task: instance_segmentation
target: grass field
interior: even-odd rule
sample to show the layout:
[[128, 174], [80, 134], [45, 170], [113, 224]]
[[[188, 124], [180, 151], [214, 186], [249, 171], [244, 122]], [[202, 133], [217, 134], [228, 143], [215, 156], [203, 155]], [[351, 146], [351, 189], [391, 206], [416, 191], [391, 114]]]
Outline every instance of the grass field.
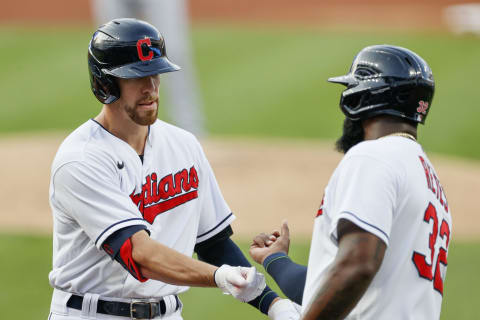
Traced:
[[[51, 267], [51, 238], [46, 236], [25, 236], [17, 234], [5, 234], [0, 234], [0, 254], [3, 258], [0, 268], [0, 308], [2, 312], [2, 319], [30, 320], [47, 319], [51, 295], [51, 289], [48, 283], [48, 273]], [[480, 261], [480, 246], [476, 243], [454, 243], [450, 245], [448, 260], [449, 264], [441, 319], [467, 320], [476, 319], [477, 313], [476, 303], [480, 300], [480, 293], [477, 289], [480, 284], [480, 278], [476, 275]], [[200, 289], [196, 288], [189, 291], [181, 297], [185, 305], [183, 315], [186, 320], [221, 319], [239, 320], [250, 319], [267, 319], [250, 306], [241, 304], [232, 298], [221, 294], [218, 289]], [[291, 255], [294, 260], [300, 263], [307, 263], [309, 241], [296, 242], [292, 241]], [[248, 243], [240, 241], [239, 244], [242, 249], [248, 249]]]
[[[422, 55], [430, 64], [434, 72], [437, 87], [433, 107], [425, 128], [420, 129], [420, 139], [428, 150], [458, 156], [480, 159], [480, 148], [475, 147], [480, 139], [480, 131], [476, 128], [480, 114], [476, 96], [477, 60], [480, 55], [480, 44], [477, 37], [458, 37], [445, 34], [423, 33], [417, 34], [381, 31], [373, 33], [335, 32], [312, 28], [273, 27], [263, 28], [224, 26], [195, 26], [193, 40], [209, 131], [218, 135], [236, 135], [323, 138], [334, 138], [339, 135], [342, 118], [338, 105], [341, 86], [326, 83], [328, 77], [346, 73], [356, 52], [366, 45], [386, 43], [408, 47]], [[0, 33], [0, 93], [3, 102], [0, 111], [0, 133], [63, 129], [71, 130], [97, 113], [100, 106], [90, 92], [86, 64], [86, 51], [92, 28], [31, 28], [1, 27]]]

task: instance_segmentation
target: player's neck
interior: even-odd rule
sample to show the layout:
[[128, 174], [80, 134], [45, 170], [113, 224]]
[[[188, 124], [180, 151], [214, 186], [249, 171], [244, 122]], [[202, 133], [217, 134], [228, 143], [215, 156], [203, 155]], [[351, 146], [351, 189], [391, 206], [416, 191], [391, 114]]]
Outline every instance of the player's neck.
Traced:
[[144, 153], [145, 144], [148, 133], [148, 126], [139, 125], [135, 123], [125, 114], [117, 112], [114, 112], [104, 105], [103, 109], [95, 119], [98, 122], [108, 131], [120, 139], [128, 143], [139, 155]]
[[411, 135], [417, 139], [417, 128], [410, 124], [399, 119], [392, 117], [376, 117], [374, 118], [365, 120], [363, 123], [364, 131], [364, 140], [372, 140], [396, 133], [406, 133]]

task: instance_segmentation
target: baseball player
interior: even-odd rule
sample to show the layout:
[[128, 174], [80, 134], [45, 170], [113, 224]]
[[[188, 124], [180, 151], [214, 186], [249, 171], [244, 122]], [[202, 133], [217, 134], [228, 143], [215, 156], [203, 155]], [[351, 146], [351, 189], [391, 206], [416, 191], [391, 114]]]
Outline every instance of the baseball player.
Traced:
[[287, 296], [298, 303], [302, 302], [303, 319], [439, 319], [440, 315], [449, 243], [451, 239], [452, 218], [445, 193], [435, 169], [417, 140], [417, 123], [423, 124], [431, 106], [434, 90], [434, 82], [431, 70], [425, 61], [411, 50], [387, 45], [365, 47], [357, 54], [347, 75], [329, 79], [330, 82], [344, 84], [347, 88], [341, 95], [340, 106], [346, 116], [342, 137], [336, 142], [337, 149], [345, 154], [329, 181], [315, 219], [308, 268], [294, 263], [288, 258], [289, 238], [288, 225], [284, 221], [281, 231], [269, 235], [261, 234], [255, 238], [250, 250], [252, 257], [272, 275]]
[[93, 16], [98, 25], [117, 18], [128, 17], [135, 18], [147, 21], [162, 31], [162, 35], [169, 41], [169, 57], [178, 64], [182, 66], [182, 71], [169, 75], [169, 80], [163, 84], [166, 101], [165, 110], [168, 117], [177, 125], [197, 135], [202, 135], [206, 133], [204, 123], [203, 109], [197, 84], [190, 40], [188, 5], [188, 0], [90, 0]]
[[[192, 134], [157, 119], [160, 74], [180, 70], [167, 58], [164, 40], [156, 28], [145, 22], [134, 19], [117, 19], [100, 26], [91, 39], [88, 50], [88, 64], [92, 91], [104, 107], [96, 117], [87, 121], [67, 137], [58, 150], [52, 166], [50, 189], [50, 200], [54, 222], [53, 268], [49, 275], [50, 283], [54, 288], [49, 319], [181, 319], [182, 305], [177, 295], [187, 290], [188, 286], [217, 287], [241, 301], [248, 302], [273, 319], [292, 319], [292, 314], [298, 316], [298, 312], [289, 300], [279, 298], [272, 290], [265, 286], [264, 277], [253, 268], [230, 238], [232, 231], [230, 224], [234, 218], [220, 191], [211, 168], [198, 142]], [[195, 250], [201, 261], [190, 258]]]

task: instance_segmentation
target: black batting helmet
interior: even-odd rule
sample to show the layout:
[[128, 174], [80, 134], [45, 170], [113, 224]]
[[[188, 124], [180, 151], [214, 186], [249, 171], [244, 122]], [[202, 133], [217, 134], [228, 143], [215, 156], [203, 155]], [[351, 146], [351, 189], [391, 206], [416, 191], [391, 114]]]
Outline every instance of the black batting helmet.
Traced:
[[347, 75], [328, 79], [329, 82], [339, 83], [348, 87], [342, 92], [340, 106], [344, 114], [352, 120], [361, 120], [382, 114], [392, 115], [423, 124], [430, 108], [434, 93], [434, 81], [431, 69], [425, 61], [415, 53], [405, 48], [387, 45], [376, 45], [364, 48], [357, 54]]
[[107, 104], [114, 103], [120, 96], [120, 91], [114, 77], [123, 78], [139, 78], [181, 69], [167, 58], [164, 39], [157, 29], [148, 23], [140, 20], [129, 18], [115, 19], [99, 27], [93, 35], [88, 48], [88, 63], [91, 87], [93, 93], [100, 102]]

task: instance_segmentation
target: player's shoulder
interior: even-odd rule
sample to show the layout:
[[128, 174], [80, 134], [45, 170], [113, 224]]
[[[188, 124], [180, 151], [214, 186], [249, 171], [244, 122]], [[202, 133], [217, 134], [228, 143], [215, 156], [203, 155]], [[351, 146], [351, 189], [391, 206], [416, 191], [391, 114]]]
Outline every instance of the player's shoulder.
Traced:
[[152, 139], [162, 139], [169, 142], [169, 144], [173, 143], [178, 146], [183, 146], [187, 147], [200, 148], [200, 144], [198, 140], [195, 135], [188, 131], [179, 127], [161, 120], [157, 119], [150, 127]]
[[418, 158], [418, 154], [423, 154], [423, 150], [419, 144], [407, 138], [395, 136], [388, 136], [377, 139], [362, 141], [350, 149], [342, 160], [342, 165], [351, 164], [357, 167], [370, 166], [379, 168], [382, 168], [404, 174], [407, 169], [411, 167], [412, 161], [416, 161]]
[[406, 158], [407, 158], [421, 150], [421, 148], [419, 144], [407, 138], [395, 136], [386, 136], [379, 139], [362, 141], [350, 149], [345, 156], [347, 158], [360, 156], [374, 158], [381, 161], [392, 162], [401, 161]]
[[175, 137], [180, 139], [195, 140], [196, 140], [196, 137], [190, 132], [184, 129], [170, 123], [157, 119], [154, 124], [152, 124], [150, 128], [153, 132], [171, 136], [171, 137]]
[[104, 154], [108, 154], [108, 141], [103, 141], [99, 137], [102, 128], [98, 123], [91, 119], [84, 123], [67, 136], [61, 144], [57, 152], [52, 165], [52, 172], [68, 163], [75, 162], [87, 162], [92, 159], [91, 155], [95, 154], [99, 155]]
[[57, 151], [57, 157], [72, 156], [80, 157], [85, 147], [88, 143], [91, 138], [94, 128], [91, 121], [87, 121], [77, 128], [66, 137], [63, 141], [59, 147]]

